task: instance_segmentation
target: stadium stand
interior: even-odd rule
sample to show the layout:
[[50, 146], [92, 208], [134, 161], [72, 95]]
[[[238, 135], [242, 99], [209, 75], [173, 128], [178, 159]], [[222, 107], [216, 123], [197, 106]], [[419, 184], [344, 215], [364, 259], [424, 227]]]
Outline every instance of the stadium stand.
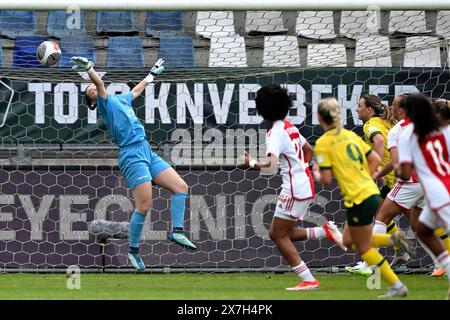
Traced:
[[247, 67], [247, 58], [244, 37], [237, 36], [235, 37], [215, 37], [211, 38], [210, 51], [209, 62], [208, 67]]
[[331, 39], [336, 38], [334, 27], [333, 11], [302, 11], [297, 14], [296, 31], [297, 36], [301, 36], [314, 39]]
[[[368, 36], [363, 36], [359, 37], [356, 41], [355, 58], [355, 67], [392, 67], [391, 55], [389, 38], [387, 36], [372, 35]], [[373, 58], [375, 56], [378, 58]]]
[[95, 57], [93, 41], [92, 41], [91, 37], [85, 36], [78, 36], [76, 37], [63, 37], [60, 42], [60, 46], [62, 54], [59, 66], [62, 67], [71, 67], [70, 58], [73, 56], [82, 56], [87, 58], [92, 61], [96, 61]]
[[184, 29], [184, 13], [175, 11], [147, 11], [146, 26], [146, 30], [145, 32], [147, 36], [155, 37], [166, 36], [164, 37], [175, 36], [183, 36], [187, 35]]
[[[441, 67], [441, 62], [440, 51], [439, 47], [432, 47], [438, 43], [439, 43], [439, 39], [435, 37], [421, 36], [415, 36], [406, 38], [405, 53], [403, 64], [404, 67]], [[411, 51], [412, 49], [418, 47], [425, 48], [420, 50], [415, 51]]]
[[411, 33], [415, 34], [420, 33], [426, 33], [430, 31], [427, 29], [425, 11], [390, 11], [389, 28], [389, 32], [394, 32]]
[[44, 67], [37, 59], [36, 54], [36, 50], [40, 43], [47, 40], [47, 37], [41, 36], [18, 36], [15, 40], [15, 44], [13, 58], [13, 67], [23, 68], [40, 67]]
[[3, 65], [3, 54], [2, 45], [2, 41], [0, 38], [0, 67], [4, 66]]
[[86, 35], [85, 22], [85, 12], [80, 12], [80, 26], [74, 26], [70, 18], [71, 14], [64, 11], [50, 11], [48, 14], [47, 31], [48, 35], [59, 38], [69, 37], [80, 36]]
[[268, 34], [275, 34], [284, 33], [288, 31], [283, 25], [282, 11], [248, 11], [246, 14], [246, 24], [245, 28], [247, 34], [251, 36], [255, 35]]
[[33, 11], [13, 11], [5, 10], [0, 12], [0, 34], [9, 38], [13, 38], [25, 36], [32, 36], [36, 34], [36, 13]]
[[370, 11], [342, 11], [341, 15], [340, 30], [340, 35], [348, 38], [355, 39], [360, 36], [365, 35], [376, 33], [378, 32], [377, 26], [375, 24], [373, 29], [369, 29], [368, 19], [370, 14]]
[[167, 68], [184, 68], [195, 67], [195, 63], [193, 42], [192, 37], [160, 37], [159, 57], [165, 60], [165, 64]]
[[134, 24], [134, 19], [133, 12], [129, 11], [98, 11], [97, 14], [97, 33], [100, 35], [105, 35], [112, 36], [116, 35], [129, 36], [139, 34]]
[[298, 46], [297, 37], [293, 36], [280, 36], [266, 36], [264, 40], [264, 45], [263, 62], [262, 66], [267, 67], [300, 67], [300, 59]]
[[327, 66], [332, 65], [336, 67], [346, 67], [347, 65], [345, 45], [343, 44], [309, 44], [307, 48], [307, 65], [310, 67], [314, 67]]
[[127, 37], [109, 37], [108, 42], [107, 67], [110, 68], [139, 68], [144, 67], [144, 59], [142, 43], [140, 37]]
[[232, 37], [236, 36], [234, 24], [234, 17], [233, 12], [229, 11], [219, 11], [215, 12], [205, 11], [201, 11], [197, 13], [197, 19], [195, 31], [197, 35], [207, 38], [218, 37]]

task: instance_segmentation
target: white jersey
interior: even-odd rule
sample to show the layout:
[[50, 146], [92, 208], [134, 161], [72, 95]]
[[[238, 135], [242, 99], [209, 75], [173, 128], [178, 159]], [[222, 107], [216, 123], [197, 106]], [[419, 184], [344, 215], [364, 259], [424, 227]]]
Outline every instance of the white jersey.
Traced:
[[400, 137], [398, 148], [399, 148], [399, 163], [411, 163], [415, 169], [425, 194], [428, 203], [432, 210], [437, 210], [450, 204], [450, 158], [449, 154], [450, 146], [450, 128], [446, 127], [435, 133], [428, 135], [419, 145], [418, 138], [414, 133], [414, 125], [410, 124], [404, 131]]
[[278, 159], [278, 164], [282, 177], [282, 190], [281, 194], [290, 196], [296, 200], [304, 200], [312, 198], [315, 196], [314, 182], [310, 171], [308, 163], [306, 163], [305, 157], [302, 149], [306, 143], [306, 139], [300, 134], [298, 129], [287, 120], [279, 120], [274, 123], [271, 129], [267, 132], [266, 139], [266, 152], [267, 156], [275, 155]]
[[[411, 122], [407, 119], [401, 119], [389, 132], [387, 138], [387, 147], [389, 151], [394, 148], [398, 148], [398, 142], [401, 134], [404, 130]], [[404, 180], [399, 178], [398, 177], [397, 182], [402, 183], [417, 183], [419, 182], [417, 178], [417, 176], [415, 172], [413, 172], [409, 180]]]

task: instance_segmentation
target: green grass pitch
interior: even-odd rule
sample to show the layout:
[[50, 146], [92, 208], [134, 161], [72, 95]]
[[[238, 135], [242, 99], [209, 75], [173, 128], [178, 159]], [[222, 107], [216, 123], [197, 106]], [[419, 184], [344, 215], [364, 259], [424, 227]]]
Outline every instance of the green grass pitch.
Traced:
[[[339, 274], [315, 274], [321, 283], [321, 290], [302, 292], [290, 292], [283, 290], [287, 287], [295, 285], [298, 281], [294, 274], [81, 274], [81, 290], [69, 290], [66, 286], [66, 274], [0, 274], [0, 299], [60, 299], [64, 300], [81, 299], [110, 299], [205, 300], [211, 299], [216, 300], [236, 299], [241, 300], [258, 300], [262, 299], [281, 300], [300, 299], [327, 300], [340, 299], [349, 300], [364, 299], [377, 299], [378, 295], [386, 293], [387, 285], [383, 283], [380, 290], [369, 290], [366, 286], [367, 278], [355, 275]], [[447, 295], [448, 282], [446, 277], [437, 279], [426, 275], [400, 275], [401, 280], [408, 286], [410, 293], [407, 299], [445, 299]]]

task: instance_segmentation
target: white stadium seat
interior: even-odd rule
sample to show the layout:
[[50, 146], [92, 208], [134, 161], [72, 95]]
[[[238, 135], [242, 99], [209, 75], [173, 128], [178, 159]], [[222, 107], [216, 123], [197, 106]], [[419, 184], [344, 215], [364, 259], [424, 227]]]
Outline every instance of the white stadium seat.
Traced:
[[333, 13], [332, 11], [300, 11], [297, 16], [296, 23], [296, 35], [305, 37], [309, 38], [320, 39], [332, 39], [337, 37], [334, 30]]
[[345, 44], [309, 44], [307, 48], [307, 66], [310, 67], [332, 66], [335, 67], [347, 67], [346, 53]]
[[248, 11], [246, 14], [246, 22], [245, 29], [247, 34], [250, 34], [254, 32], [267, 33], [278, 33], [288, 31], [283, 25], [282, 11]]
[[297, 37], [293, 36], [265, 36], [264, 43], [263, 62], [262, 66], [267, 67], [296, 67], [300, 66], [300, 62], [299, 49], [298, 44]]
[[355, 67], [392, 67], [392, 64], [389, 38], [387, 36], [372, 35], [368, 36], [364, 36], [357, 38], [356, 42], [355, 55]]
[[209, 67], [247, 67], [247, 58], [246, 53], [245, 42], [244, 37], [238, 36], [234, 37], [212, 37], [211, 40], [210, 46]]
[[[404, 67], [440, 67], [441, 65], [440, 49], [439, 44], [439, 39], [435, 37], [416, 36], [406, 38], [405, 53], [403, 64]], [[419, 50], [409, 51], [416, 48], [420, 48]]]
[[389, 32], [395, 32], [412, 33], [416, 34], [429, 32], [426, 26], [426, 19], [424, 11], [390, 11], [389, 28]]
[[[376, 17], [369, 11], [342, 11], [341, 15], [340, 30], [340, 35], [353, 39], [365, 35], [373, 34], [377, 34], [380, 28], [380, 22], [372, 18]], [[371, 18], [369, 21], [369, 17]]]
[[436, 34], [442, 36], [446, 38], [450, 38], [450, 11], [448, 11], [442, 10], [437, 13], [437, 17]]
[[234, 16], [232, 11], [198, 11], [197, 14], [196, 30], [196, 34], [202, 36], [206, 38], [219, 37], [231, 37], [236, 36], [234, 25]]

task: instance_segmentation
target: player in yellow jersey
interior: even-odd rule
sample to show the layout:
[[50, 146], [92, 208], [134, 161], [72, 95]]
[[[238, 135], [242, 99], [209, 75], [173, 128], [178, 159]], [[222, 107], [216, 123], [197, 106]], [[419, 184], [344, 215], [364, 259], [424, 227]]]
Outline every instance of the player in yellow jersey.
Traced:
[[[387, 148], [387, 136], [389, 132], [397, 122], [390, 106], [384, 105], [378, 96], [369, 94], [363, 94], [359, 101], [357, 110], [359, 117], [364, 123], [363, 129], [364, 135], [364, 139], [381, 158], [381, 163], [379, 167], [372, 176], [375, 181], [378, 180], [381, 168], [386, 168], [390, 161], [390, 154]], [[381, 200], [379, 210], [396, 181], [395, 173], [391, 169], [387, 174], [383, 172], [383, 185], [380, 190]], [[409, 261], [411, 257], [395, 246], [395, 256], [391, 265], [397, 267]], [[372, 270], [363, 262], [359, 262], [355, 267], [346, 267], [346, 271], [367, 276], [372, 274]], [[397, 231], [398, 229], [393, 220], [387, 224], [387, 231], [384, 232], [392, 233]], [[380, 233], [375, 229], [375, 233]], [[377, 228], [376, 224], [373, 228]]]
[[404, 246], [408, 252], [413, 248], [403, 232], [396, 232], [392, 235], [382, 234], [372, 234], [372, 226], [380, 201], [380, 193], [376, 184], [371, 178], [380, 163], [380, 157], [359, 137], [351, 131], [342, 128], [341, 113], [337, 100], [333, 98], [326, 98], [319, 101], [318, 108], [318, 120], [325, 133], [316, 141], [315, 152], [317, 164], [313, 164], [313, 173], [316, 180], [320, 183], [327, 185], [331, 184], [333, 175], [335, 176], [344, 200], [344, 204], [347, 209], [347, 223], [344, 228], [344, 245], [357, 251], [369, 266], [378, 266], [381, 276], [390, 286], [389, 292], [381, 297], [385, 298], [392, 297], [403, 297], [407, 295], [408, 290], [393, 271], [386, 260], [374, 247], [392, 245]]

